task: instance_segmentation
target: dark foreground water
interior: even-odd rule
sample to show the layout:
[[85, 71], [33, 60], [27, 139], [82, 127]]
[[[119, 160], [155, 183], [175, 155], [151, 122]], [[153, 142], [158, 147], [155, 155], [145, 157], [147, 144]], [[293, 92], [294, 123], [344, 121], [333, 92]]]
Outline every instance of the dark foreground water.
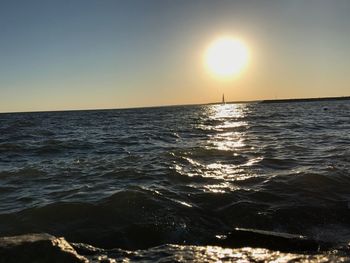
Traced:
[[0, 235], [10, 235], [37, 232], [45, 232], [58, 236], [64, 236], [68, 241], [86, 243], [103, 248], [142, 249], [169, 244], [207, 246], [224, 239], [237, 227], [295, 234], [319, 241], [342, 246], [350, 241], [350, 101], [332, 101], [292, 103], [210, 105], [121, 110], [0, 114]]

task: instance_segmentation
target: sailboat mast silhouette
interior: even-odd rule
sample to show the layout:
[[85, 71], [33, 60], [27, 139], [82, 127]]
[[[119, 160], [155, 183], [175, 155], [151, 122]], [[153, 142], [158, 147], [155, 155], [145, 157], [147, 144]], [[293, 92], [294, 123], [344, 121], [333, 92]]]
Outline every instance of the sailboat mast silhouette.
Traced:
[[227, 104], [225, 102], [225, 98], [223, 93], [222, 98], [222, 104]]

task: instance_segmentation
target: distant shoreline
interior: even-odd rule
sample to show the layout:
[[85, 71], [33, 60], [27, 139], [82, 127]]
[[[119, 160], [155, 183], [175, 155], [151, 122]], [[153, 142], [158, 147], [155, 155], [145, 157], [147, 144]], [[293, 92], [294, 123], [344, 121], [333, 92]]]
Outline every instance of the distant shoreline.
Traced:
[[[145, 106], [125, 108], [107, 108], [85, 109], [78, 109], [56, 110], [50, 110], [26, 111], [0, 112], [0, 114], [5, 114], [28, 113], [37, 113], [60, 112], [65, 112], [88, 111], [98, 111], [121, 110], [141, 109], [154, 108], [171, 107], [192, 106], [209, 105], [222, 104], [222, 102], [210, 102], [212, 103], [190, 104], [179, 104], [171, 105], [149, 106]], [[303, 98], [281, 99], [276, 99], [258, 100], [236, 101], [229, 101], [225, 104], [232, 104], [255, 103], [278, 103], [301, 102], [323, 101], [327, 101], [350, 100], [350, 96], [344, 96], [340, 97], [331, 97], [309, 98]]]
[[280, 103], [299, 102], [303, 102], [322, 101], [329, 101], [346, 100], [350, 100], [350, 96], [345, 96], [343, 97], [330, 97], [312, 98], [304, 98], [286, 99], [277, 99], [263, 100], [259, 102], [261, 103]]
[[[273, 99], [261, 100], [241, 101], [230, 101], [226, 102], [226, 104], [255, 103], [277, 103], [304, 102], [323, 101], [331, 101], [346, 100], [350, 100], [350, 96], [343, 96], [341, 97], [329, 97], [309, 98], [301, 98], [281, 99]], [[208, 103], [203, 105], [211, 105], [218, 104], [222, 104], [222, 102], [216, 102], [212, 103]]]

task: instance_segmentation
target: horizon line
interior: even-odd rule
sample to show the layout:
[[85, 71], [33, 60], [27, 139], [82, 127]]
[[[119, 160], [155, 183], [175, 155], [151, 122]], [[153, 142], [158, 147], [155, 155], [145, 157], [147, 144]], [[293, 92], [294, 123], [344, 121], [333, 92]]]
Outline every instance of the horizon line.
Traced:
[[[0, 112], [0, 114], [7, 114], [30, 113], [40, 113], [61, 112], [65, 112], [88, 111], [97, 111], [120, 110], [144, 109], [152, 108], [173, 107], [189, 106], [212, 105], [218, 104], [222, 104], [221, 100], [216, 102], [201, 103], [177, 104], [162, 105], [146, 106], [124, 107], [116, 108], [97, 108], [77, 109], [73, 109], [51, 110], [45, 110], [23, 111], [16, 111]], [[225, 104], [233, 104], [256, 103], [272, 103], [295, 102], [307, 101], [330, 100], [350, 100], [350, 95], [345, 95], [347, 96], [317, 97], [291, 98], [273, 99], [249, 100], [229, 101]]]

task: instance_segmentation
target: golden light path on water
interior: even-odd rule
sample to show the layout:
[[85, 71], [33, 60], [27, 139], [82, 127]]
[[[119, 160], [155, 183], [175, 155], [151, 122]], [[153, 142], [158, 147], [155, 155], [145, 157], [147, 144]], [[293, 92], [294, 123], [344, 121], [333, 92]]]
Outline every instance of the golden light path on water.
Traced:
[[217, 193], [223, 193], [240, 189], [235, 182], [257, 176], [257, 175], [249, 171], [249, 167], [259, 160], [259, 157], [246, 160], [244, 156], [245, 151], [254, 151], [254, 147], [247, 145], [246, 127], [249, 125], [246, 120], [246, 114], [250, 114], [246, 104], [220, 104], [216, 105], [211, 105], [207, 107], [205, 112], [207, 120], [195, 127], [208, 132], [208, 136], [206, 141], [200, 148], [195, 151], [184, 154], [182, 158], [186, 163], [186, 165], [179, 164], [175, 166], [177, 172], [184, 175], [191, 177], [199, 176], [204, 178], [215, 179], [215, 183], [206, 184], [202, 190]]
[[272, 262], [276, 263], [299, 262], [319, 263], [324, 262], [346, 262], [346, 258], [334, 257], [333, 259], [332, 255], [308, 255], [293, 253], [284, 253], [277, 251], [273, 251], [262, 248], [253, 248], [247, 247], [236, 249], [225, 248], [213, 246], [200, 247], [198, 246], [184, 246], [172, 245], [167, 248], [176, 251], [175, 261], [181, 262], [185, 261], [198, 262], [237, 262], [241, 263], [258, 262]]
[[218, 133], [211, 137], [211, 142], [215, 147], [216, 149], [226, 151], [234, 151], [241, 147], [245, 146], [244, 141], [244, 133], [233, 130], [239, 127], [247, 126], [247, 123], [239, 120], [244, 118], [244, 111], [242, 105], [232, 104], [223, 104], [221, 105], [215, 105], [213, 114], [211, 118], [214, 120], [219, 120], [223, 124], [219, 124], [214, 127]]

